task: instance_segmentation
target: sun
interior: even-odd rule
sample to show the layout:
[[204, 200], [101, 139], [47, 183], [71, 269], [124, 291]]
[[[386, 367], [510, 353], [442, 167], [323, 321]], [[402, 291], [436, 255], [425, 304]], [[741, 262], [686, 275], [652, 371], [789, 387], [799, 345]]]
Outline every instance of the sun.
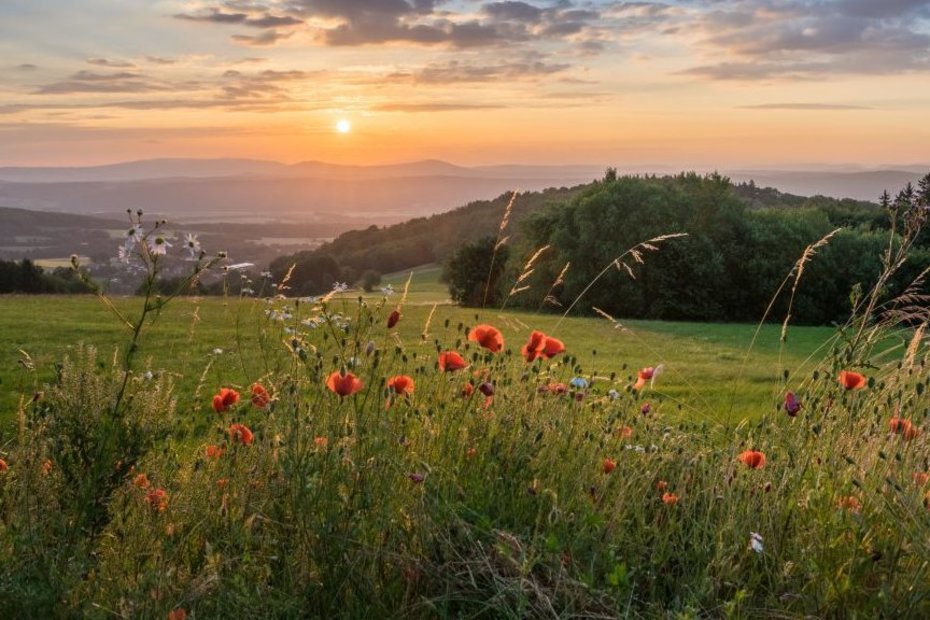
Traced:
[[341, 119], [336, 122], [335, 128], [337, 132], [342, 134], [346, 134], [350, 132], [352, 128], [350, 121], [346, 119]]

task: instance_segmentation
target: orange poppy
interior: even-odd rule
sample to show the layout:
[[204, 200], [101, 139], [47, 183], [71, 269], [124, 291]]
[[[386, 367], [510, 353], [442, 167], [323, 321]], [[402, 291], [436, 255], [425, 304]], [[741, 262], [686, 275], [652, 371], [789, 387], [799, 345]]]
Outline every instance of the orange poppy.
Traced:
[[141, 489], [146, 489], [151, 485], [146, 473], [140, 473], [134, 478], [133, 483], [137, 487]]
[[415, 385], [413, 379], [406, 375], [398, 375], [390, 378], [387, 382], [387, 387], [395, 393], [399, 395], [406, 395], [413, 394]]
[[467, 449], [466, 454], [467, 457], [472, 458], [476, 456], [477, 454], [477, 449], [473, 447], [471, 447]]
[[856, 372], [843, 370], [839, 373], [838, 382], [847, 390], [861, 389], [867, 386], [867, 382], [866, 378], [863, 374]]
[[154, 510], [161, 512], [166, 511], [168, 504], [168, 493], [162, 488], [158, 488], [150, 491], [146, 494], [146, 500]]
[[544, 347], [542, 353], [546, 358], [551, 358], [565, 351], [565, 345], [561, 340], [546, 336]]
[[739, 455], [738, 459], [748, 467], [752, 469], [760, 469], [764, 467], [766, 463], [766, 458], [763, 452], [755, 450], [746, 450]]
[[251, 401], [254, 406], [258, 408], [264, 408], [269, 404], [271, 399], [269, 394], [265, 387], [258, 383], [256, 383], [251, 388]]
[[324, 436], [317, 436], [314, 440], [314, 444], [318, 447], [323, 448], [327, 447], [329, 442], [328, 438]]
[[895, 417], [889, 420], [889, 428], [892, 433], [899, 434], [906, 440], [912, 440], [920, 434], [920, 429], [908, 419], [900, 419]]
[[43, 463], [42, 469], [42, 473], [46, 476], [50, 474], [53, 468], [53, 464], [50, 459], [46, 459]]
[[3, 459], [0, 459], [0, 472], [4, 472], [8, 471], [9, 467], [8, 463]]
[[230, 388], [221, 388], [220, 392], [213, 397], [212, 406], [217, 413], [228, 411], [233, 405], [239, 401], [240, 397], [238, 392]]
[[228, 485], [228, 478], [219, 478], [216, 483], [218, 488], [223, 489]]
[[616, 461], [608, 457], [606, 457], [603, 462], [602, 466], [604, 474], [609, 474], [615, 470], [617, 465]]
[[222, 447], [215, 445], [208, 445], [205, 450], [206, 457], [214, 460], [219, 458], [223, 455], [224, 451]]
[[394, 309], [390, 314], [387, 321], [387, 328], [390, 329], [394, 328], [400, 319], [401, 315], [398, 309]]
[[837, 499], [837, 508], [845, 509], [858, 514], [861, 509], [861, 502], [856, 496], [844, 496]]
[[250, 445], [254, 440], [254, 434], [246, 425], [235, 423], [230, 425], [228, 432], [232, 441], [237, 441], [246, 446]]
[[647, 367], [638, 371], [638, 378], [636, 382], [632, 388], [638, 390], [645, 386], [646, 382], [651, 380], [655, 375], [655, 367]]
[[477, 343], [482, 347], [487, 349], [494, 353], [500, 352], [503, 348], [504, 344], [504, 340], [500, 331], [491, 325], [481, 324], [476, 326], [469, 332], [468, 339]]
[[930, 473], [926, 472], [916, 472], [912, 474], [913, 481], [918, 485], [922, 486], [927, 484], [930, 480]]
[[527, 362], [532, 362], [540, 357], [550, 358], [565, 351], [565, 345], [561, 340], [547, 336], [542, 331], [534, 330], [531, 334], [527, 344], [521, 348], [521, 353]]
[[178, 608], [173, 610], [168, 613], [168, 620], [187, 620], [187, 613], [185, 609], [181, 608]]
[[678, 500], [678, 497], [675, 493], [665, 492], [662, 497], [662, 501], [667, 505], [672, 505], [676, 504]]
[[618, 431], [618, 435], [623, 438], [629, 438], [633, 436], [634, 432], [632, 427], [628, 426], [622, 426]]
[[328, 389], [342, 397], [351, 395], [361, 390], [364, 386], [363, 382], [352, 373], [348, 372], [344, 375], [338, 371], [334, 371], [329, 376], [326, 383]]
[[455, 351], [447, 351], [439, 354], [438, 359], [438, 363], [440, 371], [445, 372], [450, 372], [464, 369], [468, 367], [468, 365], [459, 353]]
[[656, 489], [659, 491], [666, 491], [668, 487], [668, 483], [664, 480], [659, 480], [656, 485]]

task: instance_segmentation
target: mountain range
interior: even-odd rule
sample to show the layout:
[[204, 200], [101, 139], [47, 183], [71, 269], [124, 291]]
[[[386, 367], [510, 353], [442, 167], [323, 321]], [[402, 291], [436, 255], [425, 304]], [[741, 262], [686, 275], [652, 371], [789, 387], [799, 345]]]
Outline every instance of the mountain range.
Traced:
[[[393, 165], [355, 166], [312, 161], [289, 164], [264, 160], [238, 159], [177, 159], [145, 160], [90, 167], [0, 167], [0, 206], [82, 214], [115, 215], [132, 208], [181, 220], [209, 218], [243, 222], [275, 220], [329, 222], [347, 218], [385, 222], [432, 214], [475, 200], [493, 198], [511, 190], [539, 190], [550, 187], [572, 187], [601, 177], [607, 167], [594, 165], [551, 166], [511, 165], [465, 167], [434, 159]], [[771, 186], [788, 193], [875, 200], [884, 189], [893, 189], [917, 180], [930, 166], [904, 166], [871, 170], [721, 170], [736, 182], [754, 180], [758, 186]], [[622, 168], [621, 173], [667, 173], [672, 171], [662, 166], [645, 166], [640, 170]]]

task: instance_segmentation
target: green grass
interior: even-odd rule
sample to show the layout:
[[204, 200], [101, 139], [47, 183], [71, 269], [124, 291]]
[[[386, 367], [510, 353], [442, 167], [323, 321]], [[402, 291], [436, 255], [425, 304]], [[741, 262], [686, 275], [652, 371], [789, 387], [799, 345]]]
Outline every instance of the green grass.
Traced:
[[[402, 341], [425, 351], [436, 337], [448, 341], [459, 323], [489, 322], [501, 327], [508, 347], [517, 353], [532, 329], [541, 329], [562, 339], [581, 364], [581, 374], [598, 376], [603, 386], [612, 372], [618, 377], [613, 387], [621, 388], [634, 378], [638, 368], [665, 364], [665, 372], [656, 382], [651, 397], [662, 407], [693, 419], [717, 421], [755, 418], [778, 405], [781, 396], [783, 372], [806, 374], [825, 351], [821, 347], [834, 333], [831, 328], [792, 327], [784, 349], [779, 340], [780, 326], [764, 325], [751, 352], [749, 348], [756, 326], [740, 324], [701, 324], [643, 321], [624, 322], [625, 329], [616, 329], [608, 320], [593, 318], [568, 318], [554, 331], [557, 315], [537, 315], [520, 311], [478, 311], [451, 306], [437, 291], [421, 291], [413, 285], [397, 331]], [[180, 394], [192, 394], [209, 363], [206, 381], [247, 384], [264, 372], [254, 352], [266, 327], [264, 301], [251, 299], [187, 298], [174, 301], [144, 333], [139, 354], [145, 368], [176, 373]], [[29, 354], [36, 366], [40, 380], [49, 381], [54, 375], [54, 364], [78, 344], [93, 344], [107, 357], [123, 350], [129, 333], [97, 299], [87, 296], [0, 296], [0, 420], [13, 421], [20, 392], [30, 395], [37, 388], [19, 363], [21, 350]], [[121, 298], [115, 304], [125, 313], [138, 312], [139, 298]], [[351, 309], [357, 294], [346, 294], [332, 303]], [[431, 311], [430, 336], [425, 342], [421, 336]], [[381, 296], [369, 295], [369, 304], [380, 304]], [[388, 308], [399, 301], [400, 293], [387, 300]]]

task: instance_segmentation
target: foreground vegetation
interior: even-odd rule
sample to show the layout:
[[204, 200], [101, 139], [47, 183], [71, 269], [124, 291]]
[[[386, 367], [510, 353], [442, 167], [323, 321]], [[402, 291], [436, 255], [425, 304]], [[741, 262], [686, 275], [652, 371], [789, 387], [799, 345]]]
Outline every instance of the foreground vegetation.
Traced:
[[[182, 619], [189, 617], [926, 617], [930, 612], [930, 510], [930, 444], [925, 430], [928, 402], [927, 301], [920, 277], [891, 299], [887, 285], [905, 263], [927, 219], [926, 208], [897, 212], [874, 288], [853, 293], [849, 320], [829, 333], [778, 326], [752, 334], [752, 328], [620, 323], [609, 316], [580, 320], [523, 312], [458, 310], [403, 293], [357, 297], [336, 291], [321, 298], [269, 297], [209, 303], [157, 296], [158, 228], [130, 241], [145, 274], [144, 299], [104, 300], [123, 334], [114, 350], [74, 345], [44, 386], [36, 359], [21, 353], [23, 395], [0, 449], [0, 608], [13, 617], [73, 616]], [[783, 285], [789, 317], [800, 278], [833, 237], [829, 235], [805, 248]], [[53, 335], [56, 317], [21, 306], [16, 321]], [[740, 359], [757, 344], [767, 362], [754, 366]], [[218, 263], [201, 253], [189, 279]], [[694, 390], [692, 363], [712, 390]], [[568, 306], [566, 314], [599, 284], [599, 275]], [[287, 273], [275, 283], [277, 292], [287, 292]]]

